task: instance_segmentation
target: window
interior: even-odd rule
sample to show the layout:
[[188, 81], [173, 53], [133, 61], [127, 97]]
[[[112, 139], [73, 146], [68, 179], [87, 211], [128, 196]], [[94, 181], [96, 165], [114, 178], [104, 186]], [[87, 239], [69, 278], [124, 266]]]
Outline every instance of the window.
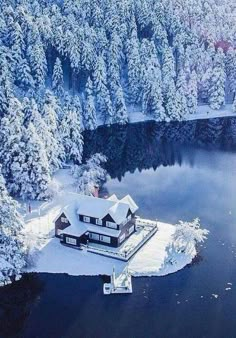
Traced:
[[66, 238], [66, 243], [72, 245], [76, 245], [76, 239], [75, 238], [67, 237]]
[[99, 241], [99, 234], [91, 233], [89, 233], [89, 238], [95, 240]]
[[64, 223], [68, 223], [68, 219], [65, 217], [61, 217], [61, 222]]
[[129, 235], [134, 232], [134, 225], [130, 227], [128, 231]]
[[119, 238], [119, 242], [122, 243], [125, 239], [125, 234], [124, 234]]
[[113, 229], [117, 229], [117, 224], [113, 222], [106, 221], [106, 227], [113, 228]]
[[90, 217], [84, 216], [83, 217], [83, 221], [87, 223], [90, 223]]
[[98, 225], [102, 225], [103, 224], [101, 219], [96, 219], [96, 224]]
[[108, 236], [100, 235], [100, 241], [107, 243], [111, 243], [111, 238]]

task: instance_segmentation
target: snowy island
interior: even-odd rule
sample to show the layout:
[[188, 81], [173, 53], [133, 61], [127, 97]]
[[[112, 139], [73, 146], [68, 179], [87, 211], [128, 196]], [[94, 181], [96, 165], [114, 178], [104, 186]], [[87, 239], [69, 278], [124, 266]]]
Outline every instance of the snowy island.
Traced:
[[[25, 212], [25, 223], [24, 233], [29, 249], [31, 266], [27, 267], [26, 272], [67, 273], [71, 275], [98, 275], [103, 274], [110, 275], [114, 266], [117, 273], [122, 272], [128, 264], [129, 270], [133, 276], [161, 276], [175, 272], [190, 264], [197, 253], [196, 244], [205, 240], [208, 231], [200, 228], [199, 220], [195, 219], [192, 223], [180, 222], [177, 226], [156, 221], [144, 220], [133, 216], [138, 208], [132, 198], [127, 196], [119, 201], [114, 195], [106, 200], [101, 198], [84, 196], [74, 192], [75, 186], [73, 178], [69, 174], [69, 170], [60, 170], [54, 178], [54, 186], [61, 185], [54, 198], [48, 202], [32, 202], [30, 212]], [[98, 214], [98, 210], [94, 210], [94, 204], [100, 205], [100, 219], [109, 210], [118, 223], [123, 223], [126, 228], [126, 239], [122, 234], [122, 230], [112, 228], [114, 224], [106, 223], [104, 227], [86, 222], [81, 222], [78, 212]], [[109, 239], [108, 233], [118, 236], [121, 243], [111, 246], [113, 239]], [[105, 242], [101, 244], [93, 237], [92, 233], [100, 234], [102, 241], [105, 237]], [[58, 229], [58, 217], [63, 217], [64, 229]], [[131, 214], [126, 223], [121, 217]], [[61, 245], [58, 235], [66, 245]], [[80, 250], [76, 249], [78, 238]], [[79, 203], [82, 209], [76, 208]], [[135, 225], [130, 223], [135, 220]], [[87, 236], [85, 241], [83, 234]]]

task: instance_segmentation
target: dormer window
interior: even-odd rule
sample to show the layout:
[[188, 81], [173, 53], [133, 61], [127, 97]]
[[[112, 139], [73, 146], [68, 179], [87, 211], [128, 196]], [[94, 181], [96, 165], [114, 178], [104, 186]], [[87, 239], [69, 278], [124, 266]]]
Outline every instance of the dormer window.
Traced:
[[83, 221], [87, 223], [90, 223], [90, 217], [84, 216], [83, 217]]
[[61, 217], [61, 222], [64, 223], [68, 223], [68, 219], [65, 217]]
[[102, 226], [103, 224], [102, 220], [100, 219], [96, 219], [96, 225], [98, 225]]

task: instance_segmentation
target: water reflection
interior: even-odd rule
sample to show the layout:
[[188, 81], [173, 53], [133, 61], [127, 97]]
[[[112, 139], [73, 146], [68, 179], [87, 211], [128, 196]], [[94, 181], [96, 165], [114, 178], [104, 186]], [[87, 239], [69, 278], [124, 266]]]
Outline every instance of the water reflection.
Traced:
[[108, 160], [106, 166], [111, 177], [120, 179], [124, 176], [126, 172], [134, 173], [136, 169], [140, 170], [152, 168], [156, 170], [160, 165], [165, 166], [172, 166], [176, 164], [181, 166], [183, 162], [193, 166], [195, 162], [195, 148], [203, 148], [209, 150], [219, 149], [232, 151], [236, 149], [236, 118], [227, 118], [223, 119], [218, 119], [194, 121], [166, 123], [156, 123], [150, 122], [121, 126], [115, 125], [108, 128], [100, 127], [94, 132], [89, 131], [84, 134], [85, 139], [84, 158], [88, 158], [92, 154], [96, 152], [101, 152], [107, 156]]

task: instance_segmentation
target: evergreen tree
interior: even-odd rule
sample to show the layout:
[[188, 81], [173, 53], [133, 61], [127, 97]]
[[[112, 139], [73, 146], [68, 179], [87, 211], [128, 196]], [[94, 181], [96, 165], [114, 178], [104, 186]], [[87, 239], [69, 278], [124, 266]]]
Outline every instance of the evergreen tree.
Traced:
[[71, 160], [76, 163], [81, 163], [82, 159], [83, 143], [83, 138], [81, 133], [80, 120], [80, 116], [75, 109], [70, 109], [64, 116], [62, 121], [60, 131], [61, 129], [62, 140], [65, 150], [66, 158], [67, 160]]
[[185, 75], [183, 71], [181, 70], [179, 73], [177, 80], [176, 87], [176, 115], [177, 115], [179, 120], [180, 120], [185, 117], [188, 113], [187, 99], [186, 97], [187, 85]]
[[31, 73], [30, 67], [29, 67], [26, 59], [21, 59], [19, 64], [18, 67], [17, 75], [16, 80], [17, 85], [24, 90], [33, 89], [34, 87], [34, 81], [32, 76]]
[[232, 47], [227, 51], [226, 60], [226, 72], [229, 83], [229, 88], [232, 93], [235, 94], [236, 88], [236, 52]]
[[129, 102], [134, 104], [138, 102], [140, 98], [140, 88], [141, 64], [139, 52], [139, 44], [137, 36], [137, 28], [136, 26], [134, 16], [132, 19], [131, 37], [128, 39], [127, 44], [127, 61], [128, 71], [129, 93]]
[[47, 193], [48, 185], [50, 181], [50, 173], [49, 166], [43, 142], [40, 139], [31, 121], [23, 134], [21, 143], [23, 146], [22, 152], [24, 152], [24, 164], [22, 167], [21, 174], [18, 178], [18, 182], [20, 185], [20, 196], [26, 199], [43, 199], [47, 197]]
[[93, 87], [92, 81], [90, 77], [89, 77], [87, 82], [86, 85], [86, 89], [85, 91], [86, 95], [86, 99], [84, 109], [84, 125], [85, 129], [89, 129], [91, 130], [95, 129], [97, 125], [96, 118], [96, 112], [94, 100]]
[[64, 157], [64, 151], [61, 140], [61, 137], [58, 131], [59, 129], [59, 121], [58, 117], [61, 113], [60, 112], [60, 107], [56, 98], [50, 91], [46, 91], [44, 101], [42, 108], [42, 116], [45, 124], [46, 124], [50, 137], [46, 139], [47, 145], [47, 150], [50, 168], [52, 173], [61, 167], [61, 162]]
[[151, 115], [155, 120], [160, 121], [164, 120], [165, 116], [163, 105], [163, 98], [161, 85], [162, 83], [160, 66], [158, 61], [155, 57], [148, 62], [147, 67], [143, 67], [143, 73], [142, 106], [143, 113]]
[[123, 93], [122, 87], [118, 85], [116, 91], [115, 90], [114, 108], [114, 123], [125, 124], [127, 121], [128, 123], [128, 116], [124, 98]]
[[215, 57], [213, 69], [209, 91], [209, 103], [212, 109], [220, 109], [225, 102], [225, 79], [226, 81], [225, 67], [224, 54], [222, 49], [219, 49]]
[[104, 60], [102, 56], [99, 56], [96, 63], [94, 73], [93, 75], [94, 79], [94, 85], [96, 93], [96, 98], [98, 109], [100, 112], [104, 123], [111, 123], [113, 114], [112, 107], [112, 105], [110, 95], [107, 85], [107, 79], [106, 66]]
[[22, 233], [23, 223], [22, 219], [20, 215], [17, 211], [18, 206], [16, 202], [10, 197], [7, 191], [5, 186], [5, 182], [1, 173], [0, 174], [0, 284], [13, 280], [21, 273], [22, 269], [26, 265], [25, 256], [25, 250], [22, 239]]
[[63, 78], [63, 74], [62, 65], [60, 59], [57, 57], [54, 65], [52, 79], [52, 88], [56, 93], [60, 98], [63, 94], [64, 84]]
[[22, 108], [20, 102], [16, 99], [10, 99], [9, 106], [7, 114], [3, 117], [1, 121], [0, 136], [0, 142], [1, 146], [0, 151], [0, 159], [2, 166], [2, 172], [6, 180], [7, 186], [11, 193], [16, 194], [19, 192], [19, 185], [17, 181], [19, 175], [21, 171], [24, 155], [21, 148], [21, 139], [23, 131], [23, 119]]
[[197, 109], [198, 100], [197, 95], [198, 95], [197, 88], [197, 76], [195, 71], [192, 71], [190, 75], [189, 81], [187, 85], [187, 105], [189, 113], [192, 114], [196, 113]]

